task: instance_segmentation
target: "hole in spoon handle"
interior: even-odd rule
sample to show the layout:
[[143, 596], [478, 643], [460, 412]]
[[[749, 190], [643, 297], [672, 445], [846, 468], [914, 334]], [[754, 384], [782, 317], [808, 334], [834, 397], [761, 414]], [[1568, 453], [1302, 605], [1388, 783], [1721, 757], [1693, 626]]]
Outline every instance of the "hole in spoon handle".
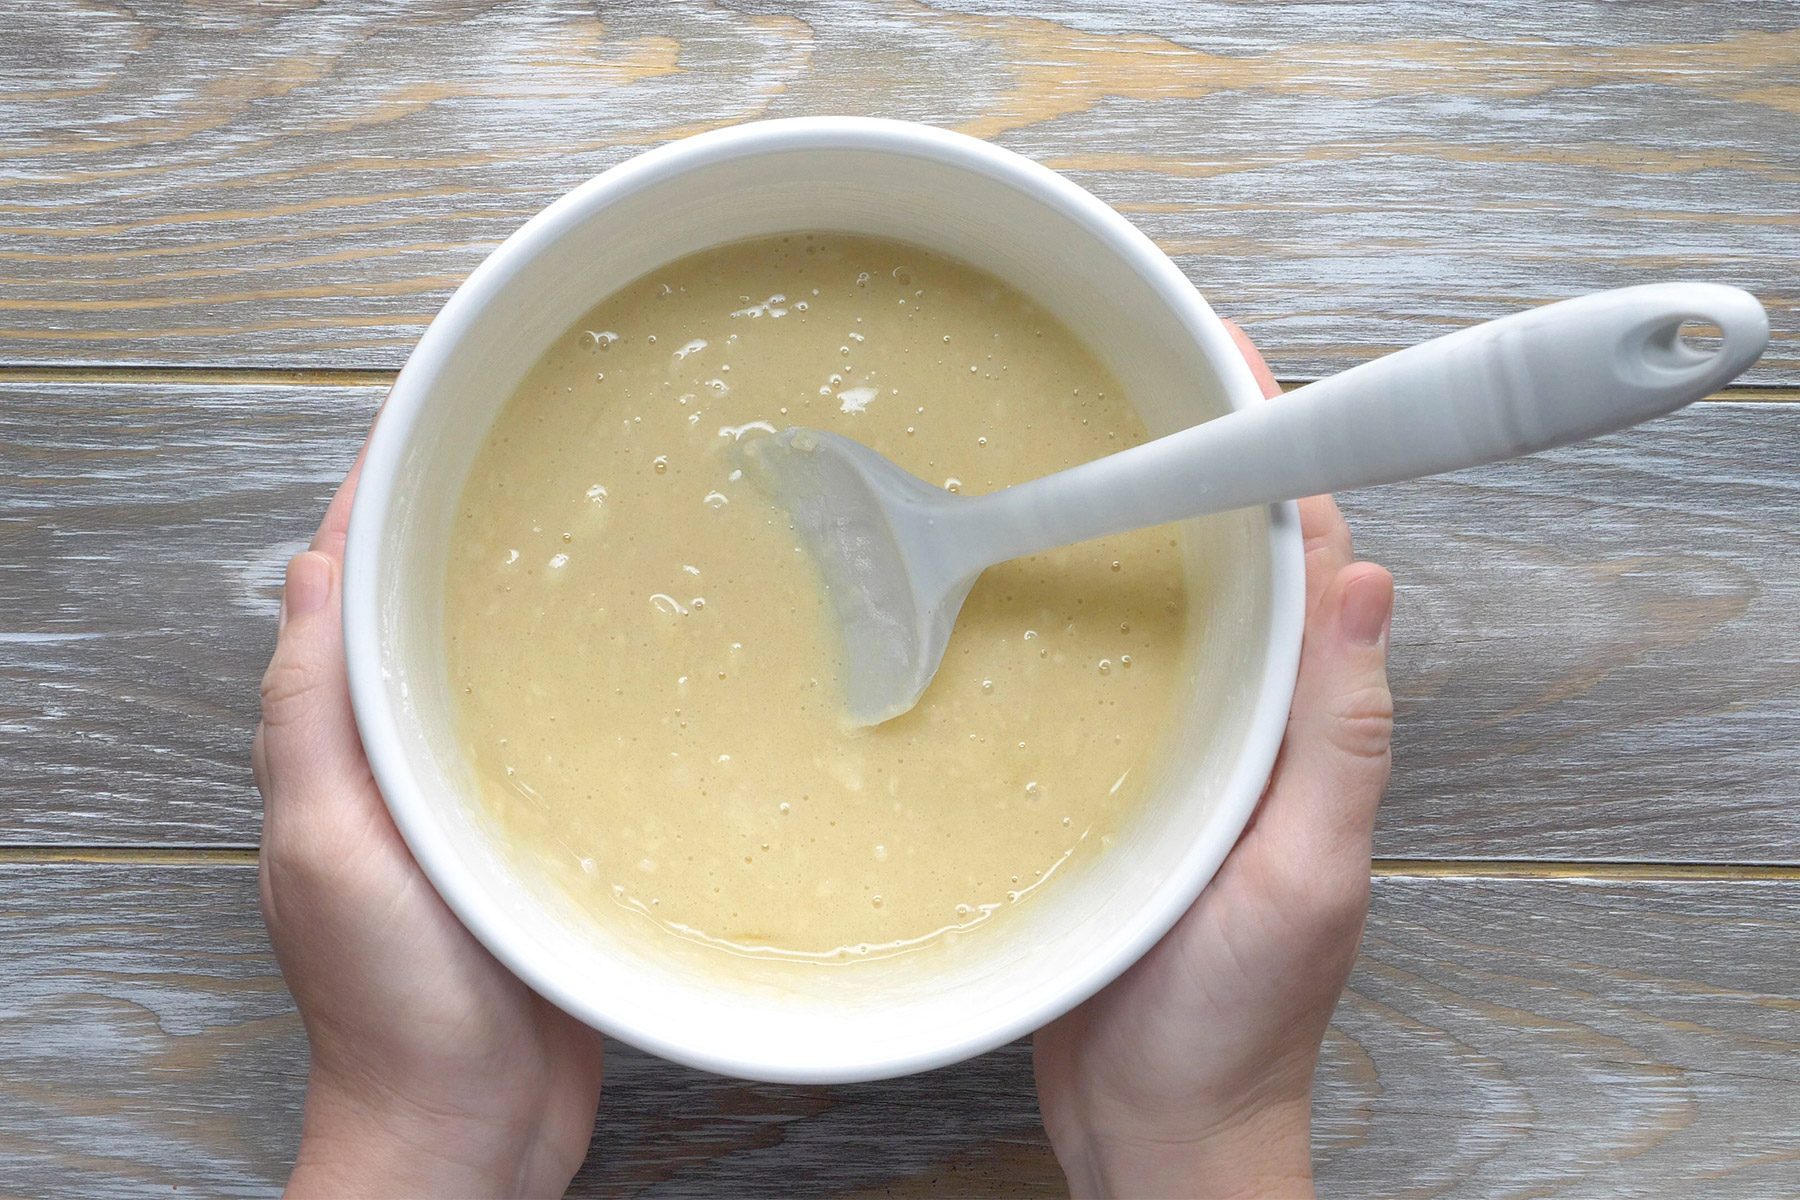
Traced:
[[1646, 318], [1621, 339], [1616, 364], [1622, 379], [1631, 384], [1667, 395], [1672, 402], [1663, 411], [1697, 400], [1731, 382], [1754, 362], [1766, 345], [1769, 327], [1763, 307], [1745, 291], [1720, 285], [1671, 283], [1601, 295], [1645, 293]]

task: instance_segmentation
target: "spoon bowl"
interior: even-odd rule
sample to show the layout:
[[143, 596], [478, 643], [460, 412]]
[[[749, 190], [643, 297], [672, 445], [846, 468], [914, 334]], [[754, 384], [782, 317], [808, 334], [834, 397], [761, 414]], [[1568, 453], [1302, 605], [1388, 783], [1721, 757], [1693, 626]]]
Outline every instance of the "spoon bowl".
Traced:
[[786, 508], [812, 561], [817, 564], [839, 636], [846, 715], [854, 726], [878, 725], [911, 709], [936, 673], [964, 600], [986, 563], [971, 564], [957, 551], [967, 544], [945, 535], [958, 524], [967, 501], [920, 479], [853, 439], [822, 431], [792, 428], [742, 443], [739, 456], [747, 476]]

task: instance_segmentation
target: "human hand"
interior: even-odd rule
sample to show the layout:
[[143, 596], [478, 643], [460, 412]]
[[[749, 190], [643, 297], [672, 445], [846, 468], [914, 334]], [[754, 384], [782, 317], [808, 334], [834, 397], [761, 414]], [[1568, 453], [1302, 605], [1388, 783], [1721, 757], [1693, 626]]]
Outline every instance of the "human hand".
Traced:
[[[1036, 1074], [1044, 1122], [1053, 1147], [1076, 1195], [1183, 1196], [1311, 1196], [1310, 1123], [1311, 1080], [1328, 1021], [1353, 964], [1368, 906], [1372, 826], [1388, 775], [1392, 709], [1385, 665], [1394, 583], [1383, 567], [1354, 561], [1348, 528], [1329, 496], [1300, 503], [1306, 550], [1307, 617], [1299, 675], [1283, 746], [1258, 809], [1217, 875], [1167, 936], [1119, 980], [1035, 1036]], [[1280, 390], [1249, 339], [1230, 328], [1268, 397]]]
[[585, 1156], [593, 1126], [601, 1079], [601, 1036], [537, 996], [485, 951], [450, 912], [413, 860], [377, 791], [354, 724], [348, 695], [340, 610], [343, 548], [360, 459], [331, 503], [310, 548], [288, 564], [277, 647], [261, 686], [262, 716], [251, 755], [265, 805], [260, 874], [262, 909], [284, 978], [300, 1009], [312, 1052], [300, 1150], [287, 1192], [292, 1196], [561, 1195]]

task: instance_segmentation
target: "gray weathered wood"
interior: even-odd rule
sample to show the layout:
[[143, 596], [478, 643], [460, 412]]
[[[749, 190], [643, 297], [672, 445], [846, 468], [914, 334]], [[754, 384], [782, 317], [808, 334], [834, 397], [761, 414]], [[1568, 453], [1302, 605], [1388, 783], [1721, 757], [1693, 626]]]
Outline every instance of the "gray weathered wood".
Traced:
[[[1800, 1191], [1800, 1095], [1791, 1082], [1800, 1044], [1800, 882], [1379, 879], [1363, 958], [1328, 1036], [1314, 1113], [1323, 1194], [1339, 1196], [1776, 1196]], [[265, 946], [251, 867], [0, 866], [0, 1172], [0, 1193], [40, 1196], [138, 1196], [152, 1191], [233, 1195], [272, 1193], [292, 1155], [305, 1071], [305, 1042]], [[1022, 1043], [976, 1061], [913, 1079], [819, 1090], [739, 1083], [673, 1067], [623, 1047], [611, 1047], [597, 1143], [573, 1195], [1059, 1194], [1062, 1184], [1038, 1122], [1026, 1046]]]
[[1379, 853], [1425, 857], [1720, 859], [1741, 862], [1800, 861], [1800, 641], [1791, 617], [1800, 610], [1800, 405], [1702, 405], [1638, 430], [1558, 452], [1428, 481], [1349, 494], [1343, 501], [1361, 553], [1391, 567], [1399, 585], [1391, 673], [1399, 714], [1394, 779], [1377, 832]]
[[1284, 373], [1315, 374], [1469, 321], [1582, 290], [1672, 276], [1706, 276], [1751, 287], [1771, 305], [1777, 337], [1755, 380], [1800, 381], [1795, 189], [1800, 180], [1800, 9], [1788, 0], [1702, 4], [1564, 1], [1551, 5], [1124, 0], [1049, 10], [1030, 0], [763, 3], [549, 6], [442, 0], [399, 6], [97, 4], [82, 0], [13, 0], [0, 13], [0, 361], [396, 365], [449, 290], [511, 229], [567, 188], [649, 144], [751, 118], [858, 112], [935, 122], [993, 139], [1061, 168], [1142, 223], [1222, 309], [1257, 327]]
[[[1794, 862], [1799, 857], [1800, 641], [1790, 626], [1800, 598], [1800, 405], [1710, 404], [1648, 427], [1529, 461], [1346, 498], [1363, 552], [1392, 567], [1401, 584], [1393, 673], [1401, 710], [1397, 771], [1377, 842], [1382, 855]], [[375, 388], [97, 384], [0, 386], [0, 809], [0, 844], [254, 845], [260, 814], [245, 762], [257, 680], [270, 647], [282, 562], [310, 533], [381, 393]]]
[[[1250, 325], [1284, 377], [1316, 375], [1460, 324], [1575, 291], [1685, 274], [1742, 283], [1770, 304], [1775, 338], [1753, 381], [1799, 384], [1800, 8], [1788, 1], [1537, 5], [1119, 0], [1054, 9], [1020, 0], [546, 6], [439, 0], [384, 6], [15, 0], [0, 10], [0, 363], [395, 367], [455, 283], [518, 222], [569, 187], [646, 145], [759, 116], [853, 111], [926, 120], [993, 139], [1062, 169], [1139, 222], [1221, 309]], [[1721, 405], [1540, 460], [1346, 498], [1361, 549], [1400, 577], [1393, 674], [1401, 709], [1396, 776], [1376, 840], [1390, 857], [1800, 862], [1800, 552], [1800, 405]], [[1335, 1195], [1800, 1195], [1800, 881], [1386, 878], [1377, 880], [1371, 933], [1325, 1048], [1315, 1132], [1325, 1193]], [[0, 845], [250, 846], [260, 819], [244, 760], [281, 572], [347, 463], [381, 389], [238, 377], [240, 387], [197, 382], [0, 384]], [[273, 1194], [292, 1154], [306, 1048], [264, 941], [248, 866], [0, 861], [0, 1195]], [[1032, 1100], [1026, 1047], [916, 1079], [819, 1091], [735, 1084], [613, 1048], [601, 1132], [575, 1194], [1061, 1194]]]
[[0, 387], [0, 730], [1, 842], [254, 844], [261, 807], [249, 783], [247, 756], [261, 670], [268, 657], [285, 558], [304, 548], [382, 393], [380, 389], [171, 386]]

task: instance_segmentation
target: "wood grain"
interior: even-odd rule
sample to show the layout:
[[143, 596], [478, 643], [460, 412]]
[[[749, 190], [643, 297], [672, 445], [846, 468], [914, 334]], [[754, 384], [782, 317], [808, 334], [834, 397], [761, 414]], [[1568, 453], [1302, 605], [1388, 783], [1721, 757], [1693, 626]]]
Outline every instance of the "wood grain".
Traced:
[[[1800, 604], [1800, 405], [1714, 403], [1591, 445], [1433, 481], [1372, 490], [1345, 499], [1363, 553], [1391, 566], [1400, 583], [1392, 675], [1401, 710], [1396, 770], [1376, 848], [1389, 856], [1800, 862], [1800, 819], [1792, 783], [1800, 769], [1800, 647], [1790, 623]], [[310, 535], [382, 392], [374, 388], [160, 384], [0, 385], [0, 805], [8, 814], [0, 845], [254, 845], [261, 820], [246, 761], [258, 679], [271, 645], [282, 564]]]
[[250, 784], [247, 757], [260, 673], [269, 655], [284, 562], [305, 545], [384, 391], [366, 388], [163, 386], [12, 387], [0, 391], [0, 728], [0, 788], [9, 817], [0, 840], [201, 845], [254, 843], [260, 824], [260, 804]]
[[1064, 170], [1142, 224], [1221, 309], [1259, 327], [1279, 371], [1311, 376], [1470, 321], [1591, 288], [1688, 275], [1739, 283], [1761, 294], [1774, 316], [1775, 340], [1754, 381], [1800, 382], [1796, 188], [1800, 178], [1800, 9], [1787, 0], [1709, 4], [1564, 1], [1548, 6], [1121, 0], [1052, 11], [1024, 0], [614, 5], [601, 9], [446, 1], [395, 6], [15, 0], [0, 16], [0, 358], [12, 362], [186, 362], [347, 367], [396, 365], [450, 289], [506, 234], [556, 195], [637, 150], [684, 134], [760, 117], [856, 112], [934, 122], [998, 141]]
[[[1743, 284], [1769, 304], [1775, 337], [1750, 381], [1768, 389], [1800, 384], [1800, 8], [1788, 2], [1505, 5], [1114, 0], [1059, 9], [1012, 0], [517, 6], [453, 0], [387, 6], [15, 0], [0, 11], [0, 361], [83, 375], [75, 383], [0, 377], [0, 1013], [0, 1195], [274, 1194], [293, 1150], [306, 1046], [264, 941], [249, 864], [260, 818], [246, 763], [257, 676], [269, 649], [280, 573], [341, 474], [392, 370], [452, 287], [519, 222], [576, 183], [650, 144], [756, 117], [845, 112], [926, 120], [992, 139], [1066, 171], [1150, 232], [1221, 309], [1251, 325], [1284, 378], [1312, 377], [1464, 323], [1590, 288], [1687, 275]], [[1459, 858], [1511, 876], [1515, 860], [1800, 863], [1800, 640], [1800, 405], [1726, 403], [1555, 456], [1347, 498], [1361, 548], [1400, 578], [1393, 673], [1402, 716], [1371, 929], [1321, 1066], [1315, 1145], [1326, 1195], [1800, 1195], [1800, 882], [1772, 870], [1638, 866], [1628, 879], [1455, 878]], [[1061, 1195], [1031, 1095], [1027, 1046], [911, 1080], [817, 1090], [735, 1084], [613, 1048], [601, 1127], [575, 1195]], [[111, 364], [170, 364], [160, 381], [108, 374]]]
[[[1800, 884], [1379, 879], [1362, 961], [1328, 1035], [1315, 1108], [1315, 1148], [1323, 1194], [1338, 1196], [1776, 1196], [1800, 1191], [1800, 1097], [1791, 1084], [1800, 1042]], [[0, 1194], [99, 1198], [161, 1192], [273, 1194], [292, 1156], [305, 1071], [305, 1041], [265, 945], [251, 867], [0, 866], [0, 905], [9, 933], [0, 944]], [[881, 1084], [812, 1089], [744, 1084], [677, 1068], [615, 1044], [610, 1051], [599, 1131], [573, 1195], [1026, 1195], [1063, 1193], [1037, 1114], [1024, 1043], [954, 1068]]]
[[1789, 618], [1800, 606], [1800, 409], [1791, 404], [1694, 407], [1671, 419], [1562, 451], [1422, 482], [1351, 493], [1342, 501], [1362, 554], [1391, 567], [1399, 585], [1391, 670], [1399, 715], [1394, 778], [1380, 821], [1378, 852], [1410, 857], [1637, 858], [1793, 862], [1800, 858], [1794, 782], [1800, 761], [1800, 643]]

